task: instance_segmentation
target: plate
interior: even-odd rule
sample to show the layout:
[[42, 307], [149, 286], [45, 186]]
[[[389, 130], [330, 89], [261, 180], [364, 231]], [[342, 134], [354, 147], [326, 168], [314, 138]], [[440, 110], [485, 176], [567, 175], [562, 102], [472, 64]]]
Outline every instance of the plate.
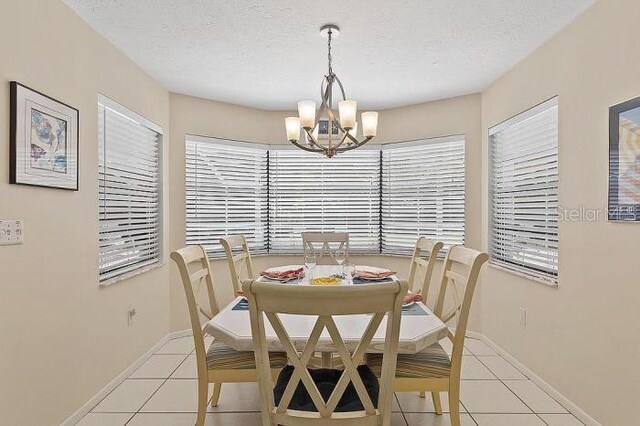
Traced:
[[407, 309], [416, 304], [416, 301], [410, 301], [412, 302], [404, 303], [402, 305], [402, 309]]
[[356, 275], [356, 279], [357, 278], [363, 281], [381, 281], [389, 279], [392, 276], [382, 277], [361, 277]]

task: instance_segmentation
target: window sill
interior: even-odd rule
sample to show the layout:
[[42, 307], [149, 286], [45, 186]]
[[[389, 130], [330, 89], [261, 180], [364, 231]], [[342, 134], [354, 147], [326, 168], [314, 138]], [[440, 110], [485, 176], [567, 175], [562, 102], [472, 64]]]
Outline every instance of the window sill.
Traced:
[[102, 289], [118, 283], [140, 275], [144, 274], [153, 270], [158, 269], [164, 266], [165, 262], [161, 260], [157, 263], [151, 265], [145, 266], [130, 272], [114, 277], [104, 281], [99, 282], [99, 285]]
[[493, 268], [502, 271], [507, 272], [525, 279], [554, 288], [558, 288], [558, 279], [556, 278], [545, 277], [532, 273], [527, 270], [516, 267], [506, 266], [504, 264], [495, 262], [496, 261], [491, 261], [487, 264]]

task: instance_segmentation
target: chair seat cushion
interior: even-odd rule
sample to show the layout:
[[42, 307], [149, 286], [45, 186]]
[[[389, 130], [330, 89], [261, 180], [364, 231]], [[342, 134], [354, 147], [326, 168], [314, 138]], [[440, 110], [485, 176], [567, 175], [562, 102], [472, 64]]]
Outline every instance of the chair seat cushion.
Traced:
[[[342, 374], [343, 370], [319, 368], [321, 369], [308, 369], [311, 376], [325, 402], [328, 400]], [[361, 411], [365, 409], [351, 381], [349, 383], [336, 407], [335, 412], [340, 412]], [[294, 394], [288, 408], [294, 410], [314, 412], [318, 411], [302, 381], [300, 381], [295, 389]], [[357, 366], [358, 373], [373, 404], [377, 409], [377, 404], [379, 392], [379, 384], [376, 376], [370, 368], [365, 365]], [[294, 371], [294, 366], [287, 365], [280, 373], [274, 389], [274, 394], [275, 406], [279, 405], [281, 399]]]
[[[254, 352], [250, 351], [237, 351], [221, 342], [215, 340], [210, 346], [206, 353], [207, 367], [210, 370], [249, 369], [256, 369]], [[284, 367], [287, 363], [287, 357], [285, 353], [279, 352], [269, 352], [271, 369], [279, 369]]]
[[[450, 376], [451, 365], [451, 361], [447, 353], [440, 344], [435, 344], [415, 354], [399, 354], [397, 360], [396, 377], [413, 378], [442, 378]], [[380, 375], [382, 360], [382, 354], [367, 354], [365, 361], [378, 376]]]

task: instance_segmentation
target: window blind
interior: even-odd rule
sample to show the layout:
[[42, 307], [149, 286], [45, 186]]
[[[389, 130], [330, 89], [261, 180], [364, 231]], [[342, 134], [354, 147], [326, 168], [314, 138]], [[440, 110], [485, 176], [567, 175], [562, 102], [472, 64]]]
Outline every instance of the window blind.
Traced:
[[161, 174], [160, 169], [161, 147], [161, 136], [156, 125], [148, 124], [145, 119], [105, 98], [101, 97], [98, 104], [99, 176], [99, 278], [102, 283], [107, 283], [136, 270], [161, 262]]
[[490, 200], [491, 204], [490, 219], [490, 253], [495, 264], [546, 280], [557, 281], [558, 271], [558, 100], [554, 98], [489, 130], [490, 154]]
[[368, 146], [352, 151], [348, 151], [330, 159], [294, 148], [282, 147], [272, 147], [269, 153], [269, 193], [270, 213], [269, 217], [270, 237], [270, 251], [275, 252], [302, 252], [301, 232], [306, 231], [333, 232], [349, 232], [351, 252], [364, 252], [375, 253], [379, 252], [380, 227], [379, 219], [380, 199], [380, 147]]
[[218, 240], [225, 235], [238, 234], [245, 235], [252, 253], [265, 253], [267, 249], [267, 207], [267, 164], [268, 158], [266, 146], [218, 139], [193, 136], [187, 135], [186, 140], [186, 241], [188, 245], [199, 244], [204, 246], [210, 256], [221, 256], [224, 252]]
[[426, 236], [443, 242], [446, 247], [455, 244], [463, 244], [465, 235], [465, 141], [463, 135], [402, 143], [386, 144], [382, 149], [382, 252], [389, 254], [410, 254], [418, 236]]

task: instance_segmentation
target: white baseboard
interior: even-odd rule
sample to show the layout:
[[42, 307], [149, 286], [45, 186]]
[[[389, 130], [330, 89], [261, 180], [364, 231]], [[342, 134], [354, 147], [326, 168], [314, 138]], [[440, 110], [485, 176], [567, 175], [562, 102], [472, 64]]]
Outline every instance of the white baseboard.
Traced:
[[546, 392], [586, 425], [589, 426], [601, 426], [601, 424], [594, 419], [588, 414], [558, 391], [509, 353], [507, 352], [486, 336], [480, 333], [472, 332], [465, 333], [469, 337], [479, 339], [484, 342], [500, 355], [521, 371], [527, 377]]
[[182, 330], [184, 331], [172, 332], [165, 336], [152, 347], [143, 355], [110, 382], [62, 423], [61, 426], [73, 426], [83, 418], [87, 414], [103, 399], [154, 354], [158, 350], [168, 342], [169, 340], [190, 335], [192, 330]]

